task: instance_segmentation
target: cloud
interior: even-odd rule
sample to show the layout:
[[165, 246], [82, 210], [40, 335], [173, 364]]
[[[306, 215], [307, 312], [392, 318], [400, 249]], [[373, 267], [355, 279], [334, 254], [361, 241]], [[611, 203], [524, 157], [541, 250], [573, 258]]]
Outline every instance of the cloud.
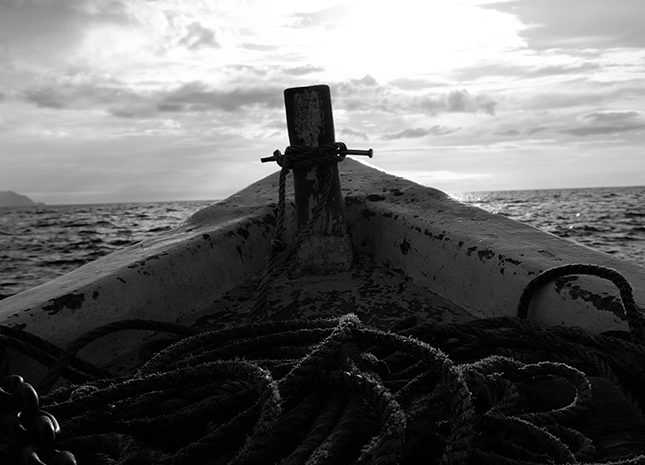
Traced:
[[73, 109], [86, 108], [90, 108], [96, 105], [103, 105], [121, 101], [128, 102], [141, 100], [139, 94], [123, 86], [122, 82], [109, 85], [102, 83], [86, 83], [76, 84], [68, 82], [60, 83], [43, 86], [38, 86], [26, 89], [22, 94], [22, 99], [41, 108], [48, 108], [59, 109], [68, 108]]
[[527, 135], [531, 135], [550, 129], [550, 127], [546, 126], [538, 126], [534, 127], [528, 128], [524, 131]]
[[[528, 78], [540, 78], [552, 76], [573, 75], [581, 74], [579, 75], [589, 76], [589, 72], [603, 69], [599, 63], [583, 62], [584, 63], [543, 65], [539, 66], [502, 63], [497, 64], [493, 63], [481, 64], [456, 69], [453, 74], [457, 80], [473, 80], [483, 78], [488, 79], [495, 76], [508, 77], [515, 79]], [[575, 57], [568, 57], [573, 60], [580, 59]], [[541, 60], [548, 59], [548, 56]]]
[[[578, 107], [582, 107], [592, 105], [596, 105], [606, 100], [611, 92], [611, 87], [607, 85], [607, 89], [590, 89], [579, 82], [577, 88], [572, 85], [570, 91], [553, 91], [549, 90], [540, 92], [527, 93], [526, 98], [525, 107], [532, 110], [551, 110], [563, 108]], [[560, 86], [560, 88], [565, 88], [565, 86]]]
[[393, 86], [406, 90], [419, 90], [428, 88], [445, 87], [449, 85], [446, 83], [436, 82], [424, 79], [416, 78], [407, 78], [403, 77], [405, 78], [400, 78], [391, 80], [387, 83]]
[[583, 119], [592, 121], [593, 122], [618, 122], [618, 123], [627, 121], [640, 120], [642, 115], [642, 111], [597, 111], [583, 116]]
[[282, 69], [285, 74], [298, 76], [310, 74], [324, 71], [324, 68], [322, 67], [309, 65], [297, 66], [297, 67]]
[[282, 79], [286, 75], [290, 81], [292, 76], [304, 76], [325, 71], [325, 68], [321, 66], [315, 66], [311, 64], [305, 64], [297, 66], [288, 66], [288, 62], [284, 64], [249, 65], [243, 64], [234, 64], [228, 65], [223, 68], [229, 75], [229, 79], [239, 82], [243, 80], [258, 82], [256, 77], [261, 77], [265, 80]]
[[471, 94], [467, 89], [454, 90], [447, 92], [429, 92], [419, 95], [401, 90], [400, 88], [381, 84], [371, 75], [367, 75], [359, 79], [351, 79], [336, 84], [332, 86], [334, 98], [340, 103], [336, 106], [351, 111], [377, 111], [387, 113], [426, 113], [435, 114], [448, 112], [453, 113], [475, 113], [479, 112], [491, 115], [495, 114], [497, 103], [493, 98], [485, 94]]
[[466, 112], [471, 100], [468, 91], [451, 91], [446, 98], [446, 107], [447, 111], [452, 112]]
[[[160, 92], [152, 96], [157, 100], [157, 107], [174, 108], [178, 110], [193, 111], [223, 110], [227, 112], [234, 112], [244, 108], [256, 106], [271, 108], [278, 108], [282, 106], [282, 89], [276, 86], [256, 87], [221, 90], [217, 88], [212, 88], [202, 82], [197, 81], [183, 85], [169, 92]], [[166, 105], [175, 105], [170, 107]]]
[[113, 82], [109, 85], [96, 83], [75, 84], [70, 82], [30, 88], [23, 92], [22, 99], [41, 108], [62, 109], [104, 109], [110, 115], [124, 118], [151, 117], [159, 113], [200, 112], [215, 111], [234, 112], [253, 107], [276, 108], [281, 107], [282, 87], [268, 85], [263, 87], [231, 88], [220, 89], [199, 81], [179, 85], [175, 89], [150, 91], [135, 91], [129, 88], [123, 83]]
[[337, 5], [313, 12], [301, 13], [303, 12], [294, 13], [293, 17], [297, 19], [291, 24], [291, 27], [296, 28], [303, 28], [322, 27], [329, 30], [342, 26], [344, 19], [352, 9], [349, 5], [341, 4]]
[[144, 107], [137, 107], [130, 105], [124, 105], [126, 106], [111, 108], [107, 110], [110, 115], [120, 118], [140, 118], [149, 116], [151, 112], [148, 108]]
[[368, 136], [367, 132], [353, 129], [351, 128], [343, 128], [339, 131], [341, 135], [349, 135], [350, 137], [354, 137], [359, 138], [363, 140], [367, 140]]
[[222, 47], [215, 38], [215, 33], [211, 30], [205, 27], [199, 22], [193, 22], [188, 25], [186, 35], [180, 39], [179, 44], [182, 45], [191, 50], [195, 50], [204, 47], [220, 48]]
[[[560, 75], [579, 74], [583, 74], [589, 77], [589, 72], [599, 70], [603, 67], [599, 63], [584, 63], [573, 65], [551, 65], [533, 68], [527, 70], [527, 76], [531, 77], [532, 76], [539, 77]], [[515, 73], [519, 73], [517, 69]]]
[[497, 103], [490, 97], [484, 94], [476, 95], [470, 94], [466, 89], [462, 90], [453, 90], [446, 94], [434, 95], [428, 94], [416, 99], [415, 103], [418, 108], [428, 111], [434, 114], [439, 111], [456, 112], [482, 112], [494, 116]]
[[[56, 65], [68, 59], [71, 51], [75, 50], [83, 40], [86, 33], [92, 27], [110, 24], [117, 25], [133, 24], [134, 20], [128, 15], [126, 4], [120, 1], [84, 1], [50, 0], [45, 1], [31, 0], [20, 1], [14, 0], [1, 0], [0, 5], [0, 44], [3, 44], [9, 63], [21, 65], [28, 63], [32, 69], [50, 65]], [[8, 64], [3, 62], [3, 68], [7, 68]]]
[[157, 105], [157, 109], [162, 112], [180, 112], [184, 110], [184, 106], [180, 104], [176, 103], [161, 103]]
[[535, 134], [552, 128], [544, 126], [541, 127], [533, 127], [525, 129], [523, 131], [516, 129], [511, 129], [500, 131], [496, 131], [491, 134], [502, 137], [518, 137], [522, 135], [527, 136], [531, 136]]
[[645, 123], [641, 124], [627, 124], [620, 126], [603, 126], [581, 127], [560, 131], [563, 133], [579, 136], [600, 135], [615, 134], [632, 131], [645, 129]]
[[645, 129], [645, 119], [642, 112], [630, 110], [623, 110], [619, 111], [613, 110], [597, 111], [584, 115], [579, 119], [586, 125], [578, 127], [560, 131], [569, 134], [579, 136], [600, 135], [615, 134]]
[[243, 79], [249, 76], [258, 76], [265, 77], [269, 71], [269, 67], [265, 66], [251, 65], [236, 64], [232, 65], [229, 65], [224, 68], [229, 69], [237, 72], [238, 76], [236, 76], [236, 79]]
[[621, 0], [620, 4], [610, 6], [606, 0], [542, 0], [540, 1], [518, 1], [490, 4], [481, 6], [516, 16], [528, 27], [520, 32], [520, 36], [526, 39], [530, 48], [538, 49], [561, 48], [631, 47], [645, 47], [645, 30], [642, 26], [643, 0]]
[[[516, 128], [502, 130], [492, 131], [491, 135], [506, 138], [522, 138], [522, 143], [524, 144], [528, 143], [533, 139], [527, 138], [537, 133], [553, 129], [553, 127], [547, 126], [537, 126], [525, 128], [519, 128], [521, 121], [518, 121], [514, 115], [509, 121], [511, 125], [516, 126]], [[505, 144], [509, 144], [514, 142], [503, 141], [498, 143]], [[543, 143], [545, 139], [534, 139]]]
[[492, 133], [495, 135], [506, 137], [513, 137], [521, 135], [519, 134], [521, 133], [517, 130], [513, 129], [504, 131], [499, 131]]
[[32, 103], [41, 108], [49, 108], [60, 109], [67, 106], [67, 99], [58, 91], [51, 87], [40, 87], [42, 88], [32, 89], [25, 92], [25, 101]]
[[337, 87], [342, 91], [348, 93], [354, 91], [358, 88], [373, 87], [378, 86], [378, 83], [375, 78], [368, 74], [363, 77], [359, 79], [351, 79], [347, 81], [341, 82]]
[[276, 50], [280, 48], [280, 46], [274, 45], [257, 44], [251, 43], [241, 43], [240, 47], [248, 50], [265, 52], [268, 51], [272, 51]]
[[358, 79], [351, 79], [330, 85], [336, 108], [342, 108], [349, 111], [372, 111], [376, 110], [382, 112], [390, 113], [394, 111], [398, 108], [398, 104], [392, 99], [393, 95], [389, 87], [379, 84], [374, 77], [370, 75], [366, 75]]
[[385, 140], [394, 140], [408, 138], [419, 138], [431, 135], [434, 136], [439, 136], [449, 134], [455, 131], [438, 125], [436, 125], [429, 128], [409, 128], [399, 132], [395, 133], [386, 134], [381, 137]]

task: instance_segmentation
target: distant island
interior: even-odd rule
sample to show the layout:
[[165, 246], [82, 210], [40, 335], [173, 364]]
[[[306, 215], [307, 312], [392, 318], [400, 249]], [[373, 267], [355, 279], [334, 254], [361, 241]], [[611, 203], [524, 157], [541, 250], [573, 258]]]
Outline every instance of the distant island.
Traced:
[[35, 202], [26, 196], [17, 193], [12, 191], [0, 191], [0, 207], [27, 206], [41, 206], [46, 204], [40, 202]]

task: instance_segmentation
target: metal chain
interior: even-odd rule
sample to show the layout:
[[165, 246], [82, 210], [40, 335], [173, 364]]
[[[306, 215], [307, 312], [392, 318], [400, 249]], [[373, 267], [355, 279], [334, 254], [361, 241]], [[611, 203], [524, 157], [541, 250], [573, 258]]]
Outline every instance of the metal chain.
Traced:
[[68, 451], [60, 451], [54, 448], [56, 439], [60, 432], [60, 427], [55, 417], [49, 413], [40, 409], [40, 403], [37, 393], [31, 384], [25, 382], [20, 375], [9, 375], [0, 380], [0, 409], [11, 411], [8, 420], [9, 433], [22, 449], [20, 456], [22, 465], [77, 465], [74, 455]]

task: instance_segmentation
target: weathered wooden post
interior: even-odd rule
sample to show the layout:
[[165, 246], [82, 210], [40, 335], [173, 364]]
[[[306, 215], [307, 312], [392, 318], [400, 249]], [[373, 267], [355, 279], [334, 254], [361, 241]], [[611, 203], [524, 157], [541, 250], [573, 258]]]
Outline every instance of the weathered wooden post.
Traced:
[[[297, 224], [300, 231], [312, 216], [313, 209], [323, 200], [324, 183], [328, 176], [328, 170], [332, 170], [331, 177], [331, 189], [322, 212], [314, 225], [313, 234], [305, 240], [300, 248], [298, 256], [298, 268], [302, 271], [312, 273], [331, 273], [349, 269], [353, 257], [351, 241], [347, 232], [344, 203], [341, 191], [339, 172], [337, 163], [293, 168]], [[335, 142], [335, 134], [332, 110], [330, 89], [326, 84], [306, 87], [291, 88], [284, 91], [287, 125], [290, 145], [314, 148]]]

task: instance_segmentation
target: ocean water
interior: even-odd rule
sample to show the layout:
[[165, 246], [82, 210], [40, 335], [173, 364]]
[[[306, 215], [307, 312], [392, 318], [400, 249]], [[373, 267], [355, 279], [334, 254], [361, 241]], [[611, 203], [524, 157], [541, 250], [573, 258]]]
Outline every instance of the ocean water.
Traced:
[[66, 205], [23, 207], [0, 207], [0, 299], [41, 284], [75, 269], [102, 256], [136, 243], [179, 225], [193, 213], [215, 202], [213, 201], [179, 201], [175, 202], [131, 203], [87, 205]]
[[[169, 202], [0, 208], [0, 298], [31, 288], [68, 272], [100, 257], [177, 226], [193, 213], [213, 203], [215, 201]], [[503, 215], [587, 246], [645, 266], [645, 187], [479, 192], [452, 194], [456, 199], [477, 206], [493, 213]]]
[[641, 265], [645, 267], [645, 186], [634, 187], [537, 190], [484, 192], [474, 192], [453, 194], [454, 198], [496, 214], [500, 214], [586, 246]]

